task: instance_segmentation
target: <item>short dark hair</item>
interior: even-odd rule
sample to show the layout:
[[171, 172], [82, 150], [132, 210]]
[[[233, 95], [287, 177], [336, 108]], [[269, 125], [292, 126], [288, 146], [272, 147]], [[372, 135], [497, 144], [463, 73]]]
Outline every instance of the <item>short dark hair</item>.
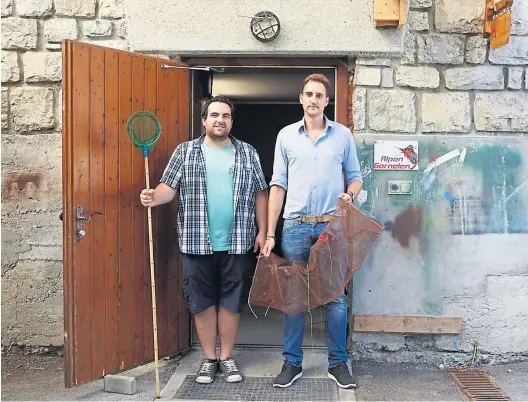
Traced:
[[217, 102], [226, 104], [230, 107], [231, 113], [231, 118], [234, 119], [234, 115], [235, 109], [233, 102], [228, 98], [224, 96], [220, 95], [218, 95], [205, 100], [203, 104], [201, 113], [201, 117], [205, 119], [208, 115], [208, 108], [211, 103]]
[[328, 97], [330, 93], [330, 82], [328, 78], [325, 75], [317, 73], [315, 73], [306, 77], [303, 81], [300, 93], [302, 94], [307, 83], [311, 81], [318, 82], [323, 84], [326, 90], [326, 96]]

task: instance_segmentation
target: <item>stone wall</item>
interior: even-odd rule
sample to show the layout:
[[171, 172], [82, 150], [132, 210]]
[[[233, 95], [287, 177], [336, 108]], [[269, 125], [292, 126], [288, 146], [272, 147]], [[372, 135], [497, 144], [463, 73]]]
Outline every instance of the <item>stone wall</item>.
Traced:
[[406, 38], [404, 57], [400, 60], [380, 59], [357, 59], [355, 69], [354, 119], [355, 131], [359, 133], [431, 133], [460, 134], [526, 133], [528, 129], [528, 76], [526, 72], [528, 63], [528, 0], [514, 0], [511, 35], [509, 45], [490, 51], [489, 40], [481, 36], [485, 2], [481, 0], [467, 0], [463, 2], [456, 0], [412, 0], [408, 20], [412, 32]]
[[[400, 334], [355, 334], [353, 349], [356, 358], [370, 357], [382, 361], [409, 361], [451, 364], [470, 361], [475, 350], [481, 363], [528, 358], [526, 335], [528, 324], [528, 306], [524, 300], [528, 294], [528, 257], [520, 244], [528, 244], [528, 235], [525, 229], [512, 233], [479, 229], [471, 236], [454, 236], [442, 212], [446, 202], [441, 193], [452, 183], [461, 183], [455, 198], [479, 200], [498, 189], [502, 192], [491, 202], [499, 211], [516, 210], [511, 220], [522, 221], [528, 214], [527, 168], [528, 128], [528, 0], [515, 0], [512, 15], [511, 39], [508, 45], [492, 51], [482, 33], [485, 0], [411, 0], [408, 22], [412, 30], [406, 39], [402, 59], [359, 58], [350, 60], [354, 75], [353, 115], [356, 140], [362, 150], [370, 151], [365, 142], [371, 146], [376, 139], [397, 139], [420, 140], [420, 158], [425, 164], [432, 154], [440, 155], [458, 147], [468, 147], [467, 165], [486, 154], [483, 150], [493, 150], [474, 167], [463, 167], [453, 173], [430, 178], [438, 183], [438, 194], [418, 187], [412, 197], [413, 205], [423, 209], [424, 230], [405, 250], [389, 234], [381, 237], [371, 255], [373, 263], [356, 274], [354, 285], [355, 314], [433, 314], [459, 316], [464, 318], [462, 334], [455, 336], [408, 336]], [[409, 205], [385, 195], [387, 179], [415, 179], [416, 187], [420, 176], [396, 172], [372, 172], [370, 162], [366, 160], [364, 174], [375, 188], [375, 216], [383, 222], [392, 221]], [[505, 196], [516, 189], [519, 196], [515, 206], [506, 207]], [[516, 184], [511, 188], [504, 185], [507, 176], [516, 178]], [[464, 209], [479, 214], [479, 219], [486, 219], [485, 211]], [[507, 170], [514, 158], [518, 167]], [[490, 184], [498, 173], [500, 180]]]
[[62, 118], [61, 95], [61, 40], [76, 39], [122, 49], [126, 48], [124, 10], [121, 0], [2, 0], [1, 10], [2, 52], [1, 80], [2, 182], [2, 344], [49, 345], [63, 345], [62, 241], [62, 226], [58, 216], [62, 208], [61, 122]]

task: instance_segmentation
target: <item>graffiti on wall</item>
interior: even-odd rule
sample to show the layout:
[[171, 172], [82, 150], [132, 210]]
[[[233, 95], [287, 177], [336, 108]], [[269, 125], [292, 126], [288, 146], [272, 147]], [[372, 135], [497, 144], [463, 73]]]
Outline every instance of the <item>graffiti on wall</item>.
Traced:
[[[363, 211], [384, 224], [387, 231], [391, 232], [392, 238], [403, 247], [408, 247], [412, 237], [420, 237], [423, 233], [437, 230], [446, 231], [454, 235], [477, 235], [491, 233], [528, 233], [527, 213], [528, 205], [523, 189], [528, 183], [523, 167], [523, 161], [521, 151], [504, 143], [467, 144], [469, 146], [450, 149], [444, 144], [438, 141], [422, 141], [420, 145], [421, 150], [420, 171], [413, 172], [385, 172], [372, 169], [373, 153], [372, 144], [363, 144], [358, 148], [366, 195], [361, 207]], [[388, 195], [384, 184], [395, 177], [413, 181], [413, 194], [393, 196]], [[387, 203], [388, 198], [391, 208], [380, 207]]]

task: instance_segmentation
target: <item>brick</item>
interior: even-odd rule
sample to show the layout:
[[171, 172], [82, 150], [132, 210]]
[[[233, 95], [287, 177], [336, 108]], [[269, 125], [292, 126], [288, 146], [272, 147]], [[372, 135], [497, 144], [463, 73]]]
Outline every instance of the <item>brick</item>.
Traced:
[[398, 132], [415, 132], [416, 126], [416, 115], [415, 100], [416, 96], [414, 92], [401, 89], [384, 90], [378, 89], [373, 89], [368, 91], [368, 115], [369, 127], [373, 130], [377, 131]]
[[422, 35], [417, 37], [418, 55], [418, 62], [426, 64], [434, 63], [443, 64], [462, 64], [464, 60], [464, 41], [463, 37], [450, 35], [438, 34], [432, 34], [428, 35]]
[[20, 70], [18, 64], [18, 59], [17, 52], [11, 51], [1, 51], [1, 82], [16, 82], [20, 81]]
[[385, 88], [392, 88], [394, 85], [394, 70], [391, 68], [384, 68], [386, 69], [382, 69], [382, 73], [381, 86]]
[[475, 36], [473, 37], [469, 37], [467, 42], [465, 58], [467, 63], [478, 64], [482, 64], [485, 62], [488, 39], [484, 38], [480, 36]]
[[1, 0], [1, 17], [7, 17], [12, 15], [12, 0]]
[[61, 80], [61, 73], [62, 69], [61, 58], [61, 53], [39, 52], [27, 52], [23, 55], [24, 67], [24, 73], [26, 82], [56, 82]]
[[406, 86], [418, 88], [438, 88], [439, 84], [439, 74], [438, 70], [432, 67], [418, 66], [415, 67], [411, 66], [399, 66], [396, 71], [396, 84], [399, 86]]
[[428, 13], [426, 12], [410, 11], [408, 18], [408, 23], [410, 27], [413, 31], [429, 31], [429, 20]]
[[124, 9], [123, 0], [99, 0], [99, 6], [100, 14], [101, 18], [118, 19], [124, 17]]
[[366, 114], [366, 88], [355, 88], [353, 95], [353, 112], [354, 130], [365, 130]]
[[16, 10], [19, 16], [30, 17], [36, 17], [51, 16], [52, 12], [53, 6], [52, 0], [17, 0], [16, 5]]
[[54, 124], [53, 104], [54, 100], [53, 91], [51, 88], [32, 87], [18, 87], [12, 89], [10, 95], [11, 111], [13, 119], [14, 128], [18, 131], [23, 132], [53, 128]]
[[83, 23], [83, 31], [85, 36], [92, 37], [107, 37], [112, 35], [112, 22], [105, 20], [98, 20], [94, 21], [87, 21]]
[[528, 35], [528, 0], [515, 0], [513, 3], [511, 14], [512, 15], [511, 30], [511, 35]]
[[45, 22], [45, 26], [44, 31], [46, 41], [52, 43], [60, 43], [64, 39], [74, 40], [78, 38], [77, 24], [75, 19], [52, 19]]
[[523, 68], [521, 67], [510, 67], [508, 70], [508, 89], [522, 89], [523, 75]]
[[410, 3], [410, 7], [413, 8], [428, 8], [432, 6], [433, 2], [432, 0], [411, 0]]
[[474, 89], [483, 90], [499, 90], [504, 88], [504, 73], [502, 67], [486, 66], [475, 66], [477, 67], [463, 68], [453, 68], [445, 70], [445, 84], [448, 89], [457, 90], [470, 90]]
[[[1, 91], [1, 126], [2, 130], [3, 130], [7, 129], [9, 124], [8, 121], [9, 99], [9, 89], [2, 86]], [[2, 133], [5, 134], [5, 132]]]
[[131, 377], [120, 375], [106, 375], [104, 378], [104, 388], [105, 392], [118, 393], [122, 394], [131, 395], [135, 394], [137, 390], [137, 386], [135, 377]]
[[28, 19], [13, 17], [1, 18], [1, 33], [2, 31], [1, 45], [2, 49], [35, 49], [37, 45], [37, 21], [34, 19]]
[[528, 36], [511, 36], [508, 44], [494, 50], [490, 50], [489, 60], [492, 64], [517, 65], [528, 65]]
[[422, 96], [421, 108], [422, 114], [422, 132], [469, 132], [471, 122], [470, 111], [470, 99], [468, 93], [424, 93]]
[[354, 79], [354, 84], [362, 86], [379, 86], [381, 81], [381, 68], [371, 67], [357, 66], [355, 70]]
[[435, 0], [435, 26], [438, 32], [459, 33], [478, 33], [482, 32], [484, 16], [485, 1], [479, 0]]
[[96, 0], [54, 0], [55, 4], [56, 16], [61, 17], [82, 17], [89, 18], [95, 16], [96, 6]]
[[474, 113], [475, 127], [480, 131], [509, 132], [524, 132], [528, 131], [528, 92], [495, 92], [491, 93], [479, 93], [475, 94]]

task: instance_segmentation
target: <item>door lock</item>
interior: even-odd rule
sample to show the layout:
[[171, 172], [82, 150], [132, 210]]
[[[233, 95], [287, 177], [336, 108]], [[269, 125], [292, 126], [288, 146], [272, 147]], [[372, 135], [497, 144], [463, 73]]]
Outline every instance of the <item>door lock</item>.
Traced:
[[81, 243], [82, 237], [86, 236], [86, 232], [83, 228], [83, 222], [87, 222], [91, 221], [92, 217], [95, 215], [103, 215], [103, 213], [99, 212], [94, 212], [90, 213], [86, 216], [83, 216], [83, 208], [81, 205], [77, 206], [77, 212], [76, 216], [77, 224], [76, 226], [77, 230], [77, 243]]

